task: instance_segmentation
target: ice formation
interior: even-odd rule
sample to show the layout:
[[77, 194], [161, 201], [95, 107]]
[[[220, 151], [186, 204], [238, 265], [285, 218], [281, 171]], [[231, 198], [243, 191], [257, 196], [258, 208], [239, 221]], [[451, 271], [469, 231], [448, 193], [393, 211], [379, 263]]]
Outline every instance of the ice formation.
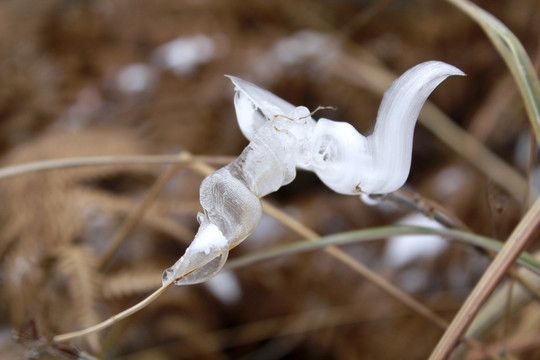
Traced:
[[350, 124], [326, 119], [314, 120], [307, 108], [295, 106], [259, 87], [241, 79], [230, 76], [236, 91], [234, 102], [240, 130], [251, 141], [235, 161], [205, 178], [200, 186], [200, 199], [204, 212], [197, 215], [201, 226], [194, 240], [180, 260], [163, 274], [163, 283], [173, 281], [177, 284], [191, 284], [205, 281], [217, 274], [225, 262], [229, 251], [252, 233], [260, 221], [262, 213], [260, 198], [293, 181], [297, 167], [314, 171], [329, 188], [341, 194], [380, 194], [394, 191], [403, 185], [409, 173], [411, 160], [413, 131], [420, 110], [430, 93], [449, 75], [464, 75], [460, 70], [448, 64], [436, 61], [429, 61], [416, 66], [406, 72], [392, 84], [383, 97], [374, 131], [370, 136], [364, 137]]
[[[440, 236], [424, 234], [422, 235], [401, 235], [390, 238], [386, 247], [384, 254], [384, 258], [387, 263], [394, 267], [402, 267], [419, 258], [433, 258], [447, 248], [448, 242]], [[420, 214], [412, 214], [404, 217], [395, 223], [401, 225], [420, 226], [428, 228], [439, 229], [444, 228], [441, 224]]]

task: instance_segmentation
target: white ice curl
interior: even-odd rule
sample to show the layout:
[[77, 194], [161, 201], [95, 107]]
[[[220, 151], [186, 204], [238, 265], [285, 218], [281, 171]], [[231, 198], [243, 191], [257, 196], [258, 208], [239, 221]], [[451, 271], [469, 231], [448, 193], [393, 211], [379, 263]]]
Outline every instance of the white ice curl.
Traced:
[[[304, 129], [305, 133], [304, 138], [308, 138], [313, 166], [300, 166], [309, 170], [313, 170], [326, 185], [336, 192], [344, 194], [382, 194], [394, 191], [403, 185], [408, 176], [410, 168], [414, 127], [421, 109], [430, 94], [443, 80], [452, 75], [465, 75], [462, 71], [451, 65], [438, 61], [428, 61], [411, 68], [395, 81], [386, 92], [381, 103], [373, 133], [367, 137], [361, 134], [349, 124], [321, 118], [313, 128], [314, 120], [310, 118]], [[264, 123], [262, 115], [270, 122], [276, 115], [290, 114], [292, 105], [251, 83], [234, 77], [230, 77], [237, 91], [235, 103], [242, 104], [237, 110], [238, 121], [243, 132], [249, 140]], [[258, 112], [258, 117], [254, 120], [253, 112]], [[306, 155], [299, 153], [298, 157]]]

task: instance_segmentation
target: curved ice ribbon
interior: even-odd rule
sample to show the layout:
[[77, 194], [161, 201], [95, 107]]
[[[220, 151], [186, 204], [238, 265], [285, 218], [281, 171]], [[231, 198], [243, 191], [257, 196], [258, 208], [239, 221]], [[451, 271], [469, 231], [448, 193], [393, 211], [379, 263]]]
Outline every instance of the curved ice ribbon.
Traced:
[[465, 75], [461, 70], [442, 62], [430, 61], [413, 67], [396, 80], [384, 94], [373, 133], [367, 137], [362, 135], [351, 124], [324, 119], [313, 120], [307, 108], [295, 106], [256, 85], [235, 77], [229, 76], [235, 87], [235, 108], [240, 129], [251, 142], [235, 161], [205, 178], [200, 187], [200, 200], [205, 213], [199, 213], [198, 218], [200, 225], [197, 235], [180, 260], [164, 272], [163, 282], [173, 281], [177, 284], [191, 284], [205, 281], [219, 272], [226, 260], [229, 249], [237, 245], [253, 232], [260, 221], [262, 213], [260, 198], [291, 182], [295, 177], [297, 167], [313, 171], [330, 189], [343, 194], [380, 194], [394, 191], [403, 185], [410, 172], [413, 132], [421, 108], [429, 95], [443, 80], [452, 75]]

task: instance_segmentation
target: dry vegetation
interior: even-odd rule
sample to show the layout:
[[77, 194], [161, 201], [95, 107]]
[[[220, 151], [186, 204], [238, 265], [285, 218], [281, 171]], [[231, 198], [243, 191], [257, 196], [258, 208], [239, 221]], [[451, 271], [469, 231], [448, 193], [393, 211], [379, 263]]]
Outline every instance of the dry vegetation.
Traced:
[[[337, 106], [337, 111], [324, 110], [319, 116], [350, 122], [362, 131], [369, 131], [375, 118], [381, 90], [387, 87], [387, 71], [397, 74], [424, 60], [441, 60], [457, 66], [469, 76], [449, 79], [430, 97], [453, 121], [475, 137], [511, 168], [496, 168], [487, 174], [474, 152], [460, 142], [442, 139], [420, 125], [416, 131], [412, 171], [407, 186], [414, 199], [433, 199], [455, 219], [451, 225], [505, 241], [527, 209], [525, 182], [531, 174], [530, 126], [518, 91], [502, 60], [479, 27], [457, 9], [442, 1], [202, 1], [10, 0], [0, 2], [0, 153], [2, 166], [55, 158], [109, 155], [176, 154], [183, 150], [194, 154], [237, 155], [247, 143], [240, 133], [234, 117], [232, 84], [222, 74], [231, 74], [248, 79], [295, 104], [315, 108], [319, 105]], [[109, 243], [168, 165], [145, 164], [64, 168], [0, 179], [0, 358], [5, 359], [67, 359], [96, 357], [130, 359], [426, 359], [444, 331], [323, 251], [280, 257], [234, 270], [240, 296], [226, 300], [205, 284], [171, 289], [142, 311], [104, 331], [64, 345], [47, 342], [52, 336], [90, 326], [136, 303], [161, 284], [161, 275], [183, 252], [195, 232], [201, 174], [185, 166], [176, 171], [136, 225], [121, 238], [117, 249]], [[395, 268], [384, 261], [385, 240], [344, 246], [349, 254], [425, 305], [446, 321], [451, 320], [489, 263], [489, 257], [474, 247], [453, 243], [444, 253]], [[313, 174], [300, 173], [295, 181], [267, 200], [320, 235], [391, 224], [411, 210], [390, 199], [372, 208], [356, 198], [331, 193]], [[125, 93], [116, 82], [120, 70], [129, 63], [148, 62], [155, 48], [178, 36], [209, 35], [215, 40], [215, 56], [189, 73], [178, 75], [165, 69], [145, 92]], [[481, 341], [498, 351], [505, 342], [513, 354], [505, 358], [534, 359], [540, 358], [540, 308], [534, 300], [491, 326]], [[518, 36], [533, 59], [539, 65], [540, 3], [536, 0], [478, 2], [504, 22]], [[304, 238], [268, 216], [254, 235], [231, 253], [231, 258]], [[304, 29], [313, 29], [328, 36], [315, 55], [288, 61], [277, 55], [276, 42]], [[418, 200], [415, 205], [432, 215], [436, 212], [428, 200]], [[477, 350], [469, 359], [498, 358]], [[517, 184], [506, 186], [500, 180], [518, 176]], [[538, 250], [538, 240], [528, 250]]]

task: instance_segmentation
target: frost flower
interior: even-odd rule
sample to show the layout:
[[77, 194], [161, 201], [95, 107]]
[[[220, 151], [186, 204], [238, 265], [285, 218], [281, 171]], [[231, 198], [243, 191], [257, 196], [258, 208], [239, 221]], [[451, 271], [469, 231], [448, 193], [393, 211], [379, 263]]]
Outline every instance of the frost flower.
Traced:
[[230, 249], [236, 246], [252, 233], [261, 220], [262, 210], [260, 198], [295, 180], [296, 167], [314, 171], [325, 184], [336, 192], [344, 194], [380, 194], [394, 191], [401, 187], [409, 174], [414, 126], [422, 106], [435, 87], [450, 75], [464, 75], [459, 69], [441, 62], [431, 61], [415, 66], [396, 80], [386, 92], [382, 101], [373, 133], [367, 137], [360, 134], [350, 124], [326, 119], [314, 120], [307, 108], [294, 106], [260, 87], [238, 78], [229, 76], [236, 88], [235, 107], [240, 128], [250, 142], [236, 160], [205, 178], [200, 186], [200, 202], [205, 212], [198, 215], [200, 225], [197, 235], [182, 257], [163, 274], [163, 283], [191, 284], [205, 281], [216, 275], [225, 263]]

